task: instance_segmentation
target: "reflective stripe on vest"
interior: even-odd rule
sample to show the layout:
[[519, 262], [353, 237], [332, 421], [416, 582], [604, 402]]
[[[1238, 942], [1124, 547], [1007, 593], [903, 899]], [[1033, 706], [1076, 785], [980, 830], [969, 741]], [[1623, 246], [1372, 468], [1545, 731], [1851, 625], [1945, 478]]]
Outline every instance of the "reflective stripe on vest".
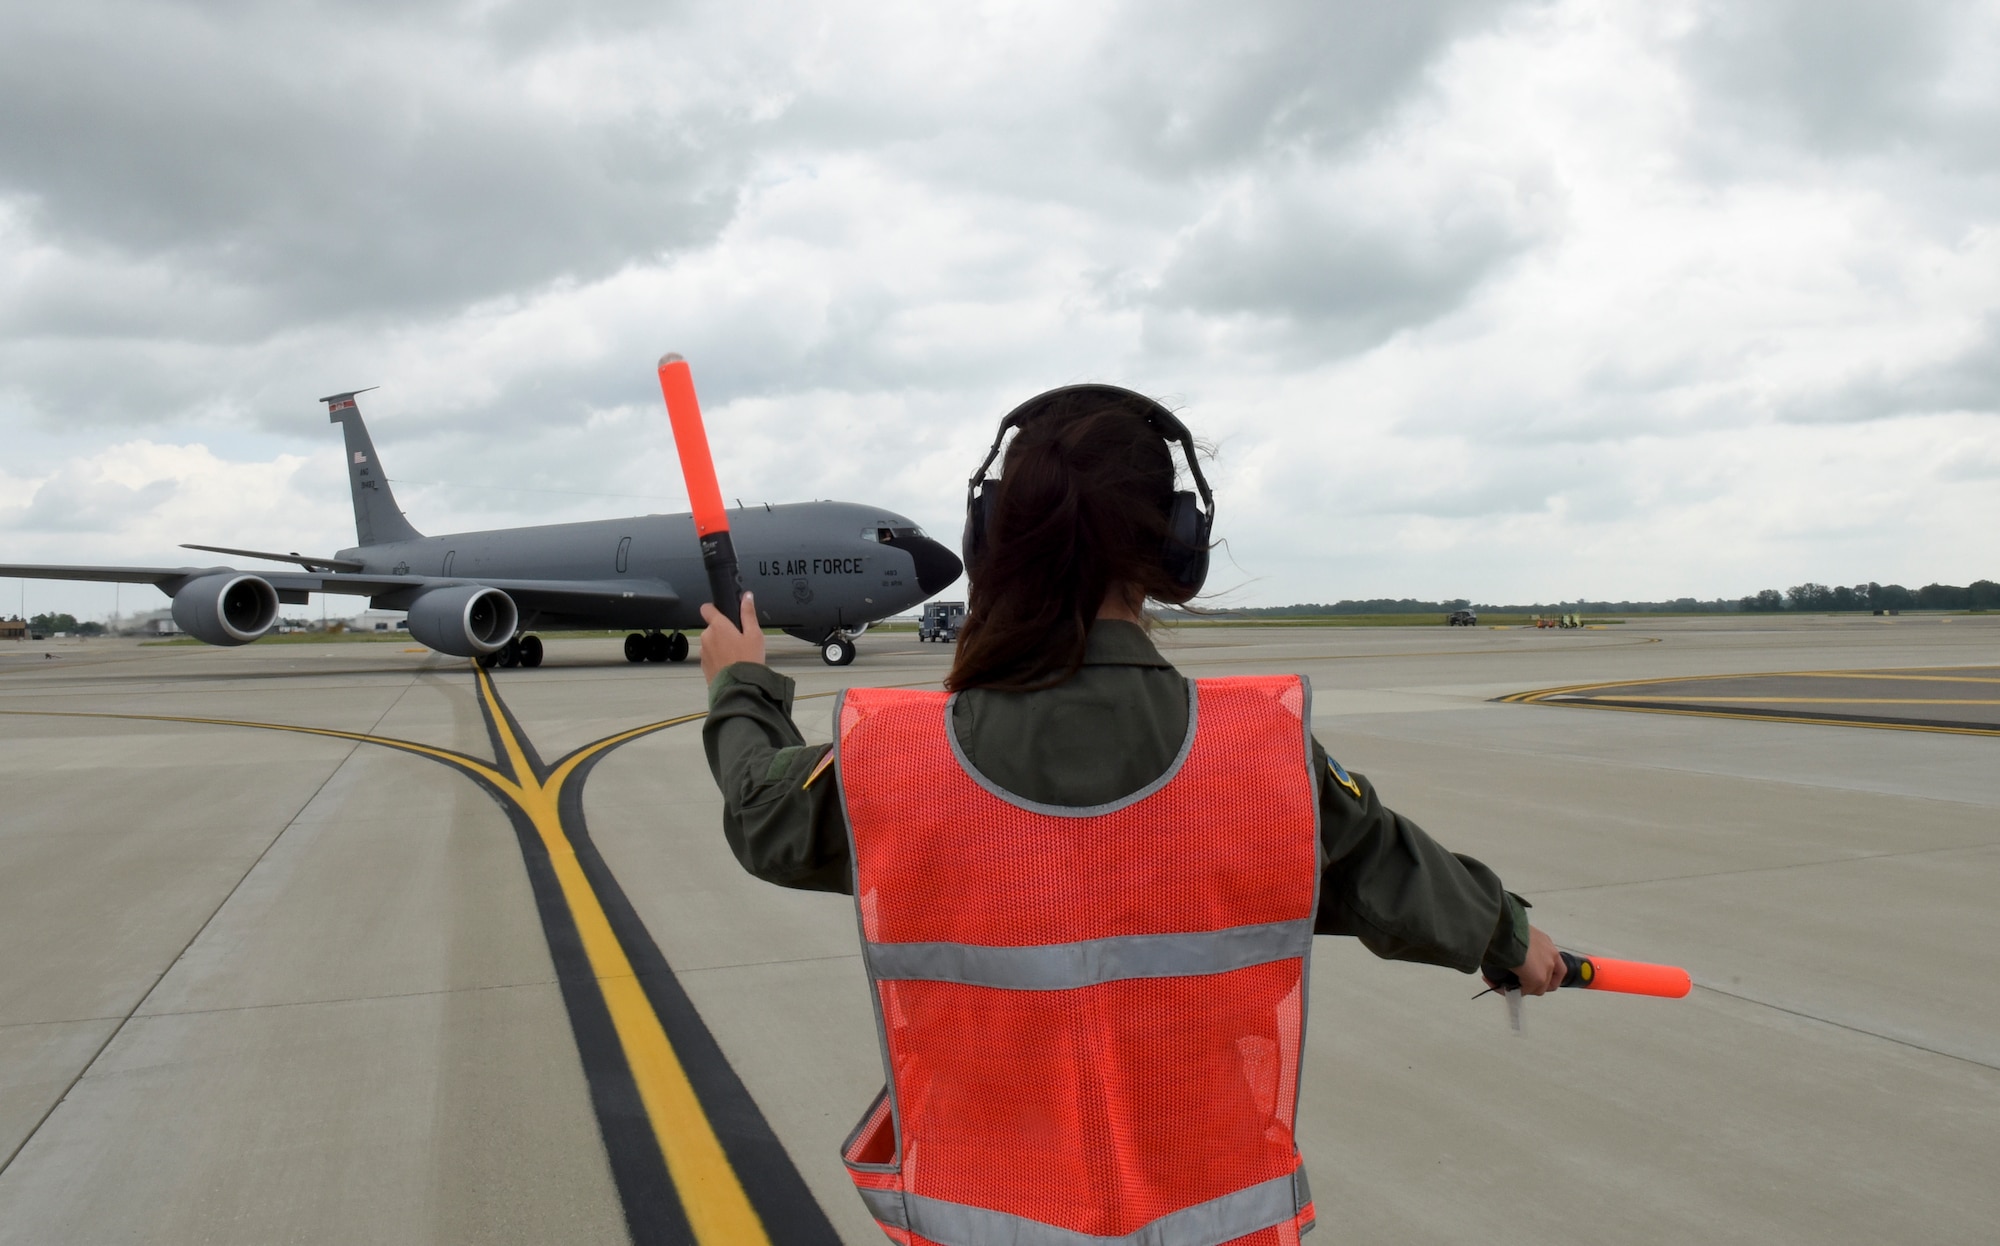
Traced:
[[876, 980], [930, 980], [1017, 990], [1057, 990], [1123, 979], [1220, 973], [1305, 954], [1311, 943], [1313, 918], [1203, 932], [1121, 936], [1062, 944], [1021, 947], [992, 947], [953, 943], [867, 943], [866, 952], [871, 976]]
[[886, 1190], [859, 1188], [865, 1205], [880, 1223], [944, 1243], [1004, 1243], [1008, 1246], [1209, 1246], [1234, 1240], [1292, 1219], [1298, 1210], [1312, 1206], [1303, 1168], [1292, 1176], [1276, 1178], [1167, 1215], [1131, 1233], [1113, 1237], [1087, 1234], [985, 1209]]
[[1317, 812], [1305, 681], [1288, 677], [1208, 680], [1191, 683], [1188, 739], [1167, 775], [1123, 800], [1084, 809], [1039, 805], [998, 789], [957, 750], [945, 694], [859, 689], [842, 694], [836, 748], [854, 861], [854, 889], [887, 1073], [886, 1090], [842, 1150], [865, 1204], [894, 1241], [964, 1246], [1216, 1246], [1221, 1242], [1294, 1243], [1313, 1215], [1293, 1137], [1318, 868]]

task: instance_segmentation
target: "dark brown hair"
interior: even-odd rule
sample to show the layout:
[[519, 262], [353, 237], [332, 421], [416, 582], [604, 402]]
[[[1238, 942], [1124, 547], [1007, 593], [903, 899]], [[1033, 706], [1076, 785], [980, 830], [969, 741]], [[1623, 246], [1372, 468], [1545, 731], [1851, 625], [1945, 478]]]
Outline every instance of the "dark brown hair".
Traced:
[[1113, 584], [1129, 584], [1145, 595], [1173, 599], [1176, 587], [1161, 566], [1176, 472], [1168, 445], [1147, 420], [1146, 400], [1101, 391], [1060, 396], [1020, 428], [1006, 453], [980, 560], [967, 568], [971, 581], [968, 610], [946, 687], [1026, 691], [1054, 686], [1075, 674], [1082, 664], [1087, 631]]

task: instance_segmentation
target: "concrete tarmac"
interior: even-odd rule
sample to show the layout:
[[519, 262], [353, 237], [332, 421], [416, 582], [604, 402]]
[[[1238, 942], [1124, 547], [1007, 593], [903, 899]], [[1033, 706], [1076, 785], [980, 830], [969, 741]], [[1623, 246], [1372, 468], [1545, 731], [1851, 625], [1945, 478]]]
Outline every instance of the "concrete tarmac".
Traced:
[[[613, 641], [556, 639], [542, 669], [493, 672], [490, 696], [466, 664], [398, 644], [261, 645], [230, 651], [98, 641], [0, 646], [0, 1243], [216, 1242], [741, 1240], [744, 1207], [779, 1241], [882, 1241], [848, 1184], [835, 1150], [883, 1080], [848, 899], [774, 889], [742, 874], [724, 845], [698, 735], [705, 694], [695, 664], [627, 666]], [[1161, 633], [1162, 650], [1191, 675], [1301, 670], [1314, 681], [1317, 737], [1443, 843], [1490, 863], [1564, 947], [1689, 967], [1697, 989], [1680, 1002], [1570, 992], [1528, 1002], [1521, 1036], [1473, 979], [1318, 941], [1299, 1131], [1326, 1239], [1350, 1242], [1991, 1242], [2000, 1217], [2000, 972], [2000, 750], [1995, 736], [1649, 711], [1680, 694], [1740, 712], [1761, 697], [1856, 696], [1794, 682], [1661, 682], [1797, 671], [1919, 674], [1870, 697], [1977, 702], [2000, 660], [2000, 617], [1642, 620], [1600, 630], [1188, 628]], [[773, 637], [773, 664], [799, 680], [798, 718], [809, 739], [828, 739], [829, 692], [851, 683], [918, 684], [941, 678], [950, 650], [878, 632], [852, 668], [826, 669], [808, 647]], [[1496, 698], [1620, 682], [1631, 709]]]

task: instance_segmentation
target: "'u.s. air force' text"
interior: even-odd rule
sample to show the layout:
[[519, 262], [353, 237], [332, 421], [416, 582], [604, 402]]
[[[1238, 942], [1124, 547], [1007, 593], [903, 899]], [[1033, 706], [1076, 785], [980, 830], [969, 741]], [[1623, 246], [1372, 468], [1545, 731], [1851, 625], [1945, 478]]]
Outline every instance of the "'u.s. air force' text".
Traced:
[[758, 560], [758, 572], [759, 576], [798, 576], [812, 574], [835, 574], [856, 575], [863, 574], [865, 559], [860, 557], [843, 558], [822, 558], [779, 560]]

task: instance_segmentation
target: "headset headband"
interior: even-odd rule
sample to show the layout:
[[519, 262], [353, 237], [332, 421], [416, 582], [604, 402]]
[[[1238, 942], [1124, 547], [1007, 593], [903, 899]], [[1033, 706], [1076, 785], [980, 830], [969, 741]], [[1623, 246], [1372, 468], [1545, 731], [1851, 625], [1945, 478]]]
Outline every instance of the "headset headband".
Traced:
[[1205, 510], [1212, 515], [1214, 509], [1211, 490], [1200, 468], [1192, 434], [1172, 412], [1154, 399], [1123, 387], [1101, 383], [1081, 383], [1055, 388], [1030, 398], [1016, 407], [1003, 418], [988, 453], [968, 481], [968, 506], [984, 478], [987, 470], [998, 456], [1007, 430], [1020, 427], [1039, 415], [1060, 398], [1089, 394], [1117, 399], [1139, 407], [1149, 425], [1166, 440], [1179, 442]]

